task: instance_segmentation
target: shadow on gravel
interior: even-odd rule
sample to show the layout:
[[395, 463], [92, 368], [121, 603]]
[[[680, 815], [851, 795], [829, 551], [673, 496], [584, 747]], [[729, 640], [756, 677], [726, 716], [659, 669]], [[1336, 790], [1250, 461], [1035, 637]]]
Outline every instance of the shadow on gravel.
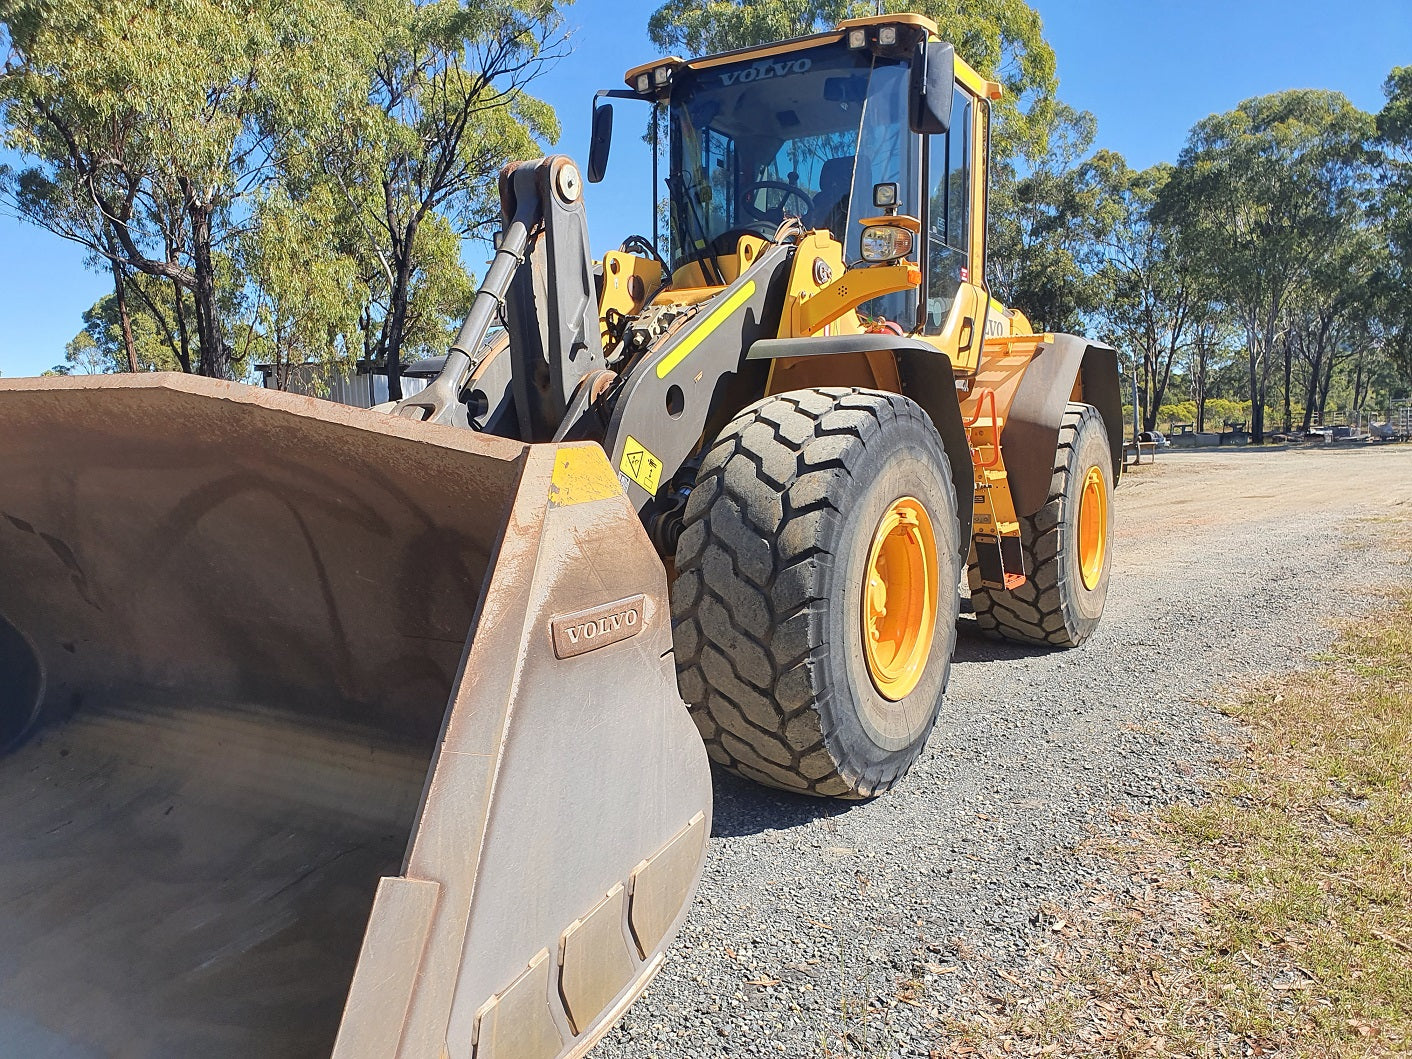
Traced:
[[713, 766], [714, 803], [712, 837], [739, 837], [800, 826], [820, 818], [836, 816], [862, 803], [809, 797], [763, 787]]
[[963, 613], [958, 619], [956, 625], [958, 635], [953, 656], [953, 664], [986, 661], [1013, 660], [1055, 654], [1055, 648], [1015, 643], [988, 637], [979, 628], [973, 616]]

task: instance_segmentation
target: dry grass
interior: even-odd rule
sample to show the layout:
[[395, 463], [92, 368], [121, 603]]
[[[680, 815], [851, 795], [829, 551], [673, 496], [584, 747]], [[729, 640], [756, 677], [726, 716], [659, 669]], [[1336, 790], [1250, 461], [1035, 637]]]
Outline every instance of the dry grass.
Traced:
[[1212, 784], [1209, 801], [1126, 821], [1122, 841], [1104, 840], [1094, 851], [1119, 861], [1138, 883], [1122, 893], [1093, 893], [1084, 910], [1051, 911], [1054, 939], [1038, 953], [1036, 979], [1015, 982], [1003, 997], [976, 997], [975, 1015], [950, 1021], [934, 1056], [973, 1054], [1047, 1054], [1067, 1056], [1412, 1056], [1412, 597], [1411, 593], [1390, 600], [1380, 613], [1346, 627], [1331, 652], [1305, 673], [1266, 682], [1222, 708], [1244, 725], [1249, 737]]

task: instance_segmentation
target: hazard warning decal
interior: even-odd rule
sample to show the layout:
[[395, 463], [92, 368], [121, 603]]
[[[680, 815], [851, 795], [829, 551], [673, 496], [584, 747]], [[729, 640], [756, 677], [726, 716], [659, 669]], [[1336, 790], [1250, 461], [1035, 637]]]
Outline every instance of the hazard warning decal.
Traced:
[[625, 475], [649, 493], [655, 495], [658, 489], [662, 466], [661, 462], [629, 434], [626, 438], [620, 469]]

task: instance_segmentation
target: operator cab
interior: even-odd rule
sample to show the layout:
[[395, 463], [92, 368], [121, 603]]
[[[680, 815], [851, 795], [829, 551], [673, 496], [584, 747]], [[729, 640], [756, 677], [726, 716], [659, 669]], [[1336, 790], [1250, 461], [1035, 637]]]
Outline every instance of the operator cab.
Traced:
[[[862, 318], [890, 321], [909, 334], [942, 335], [952, 318], [974, 320], [987, 299], [980, 288], [983, 236], [970, 217], [984, 208], [983, 141], [988, 114], [983, 102], [999, 92], [957, 59], [946, 80], [952, 96], [948, 127], [932, 134], [914, 132], [919, 44], [937, 39], [934, 23], [917, 15], [894, 15], [848, 21], [833, 31], [774, 46], [747, 49], [687, 62], [673, 57], [630, 70], [625, 77], [631, 91], [605, 94], [649, 100], [664, 109], [668, 143], [666, 263], [676, 287], [724, 282], [723, 261], [733, 258], [743, 236], [773, 239], [783, 222], [795, 218], [805, 229], [828, 232], [840, 245], [846, 268], [865, 266], [864, 223], [881, 213], [877, 188], [895, 185], [894, 213], [917, 219], [922, 231], [910, 256], [924, 272], [921, 288], [884, 294], [858, 307]], [[964, 311], [952, 312], [959, 297]]]

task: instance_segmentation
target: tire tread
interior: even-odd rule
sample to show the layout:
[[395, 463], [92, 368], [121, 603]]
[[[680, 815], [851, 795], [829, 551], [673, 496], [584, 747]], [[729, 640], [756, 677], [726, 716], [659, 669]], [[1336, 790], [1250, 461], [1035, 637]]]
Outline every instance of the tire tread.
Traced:
[[902, 395], [856, 388], [820, 387], [769, 397], [746, 408], [723, 430], [707, 452], [686, 509], [672, 600], [679, 684], [712, 759], [725, 768], [760, 783], [819, 796], [865, 799], [893, 787], [907, 769], [881, 767], [866, 775], [843, 775], [833, 764], [809, 677], [827, 649], [820, 634], [829, 601], [816, 591], [819, 579], [810, 565], [832, 562], [834, 557], [818, 544], [819, 530], [808, 531], [806, 519], [836, 521], [843, 517], [837, 499], [853, 479], [849, 460], [891, 419], [915, 418], [931, 426], [923, 410]]
[[1069, 588], [1060, 545], [1064, 501], [1072, 469], [1072, 454], [1087, 423], [1095, 420], [1102, 429], [1102, 419], [1096, 408], [1087, 404], [1070, 402], [1061, 423], [1046, 503], [1034, 515], [1020, 517], [1022, 546], [1027, 582], [1013, 591], [983, 586], [977, 562], [968, 562], [967, 575], [977, 626], [991, 636], [1027, 644], [1063, 648], [1075, 647], [1086, 637], [1069, 622], [1065, 602]]

